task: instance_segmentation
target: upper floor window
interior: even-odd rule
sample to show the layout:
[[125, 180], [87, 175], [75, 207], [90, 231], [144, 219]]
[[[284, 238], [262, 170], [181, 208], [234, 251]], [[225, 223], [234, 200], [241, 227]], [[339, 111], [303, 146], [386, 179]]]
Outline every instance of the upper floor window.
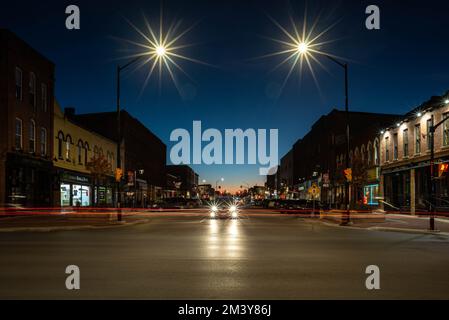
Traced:
[[387, 163], [390, 159], [389, 150], [389, 137], [385, 137], [385, 160]]
[[36, 128], [34, 120], [32, 120], [30, 121], [29, 134], [29, 152], [31, 153], [35, 153], [35, 142]]
[[77, 149], [78, 147], [78, 163], [81, 164], [82, 164], [82, 158], [84, 146], [83, 147], [83, 143], [80, 139], [78, 142]]
[[403, 132], [403, 147], [404, 157], [408, 157], [409, 155], [409, 150], [408, 133], [408, 129], [404, 129]]
[[371, 142], [369, 142], [367, 148], [367, 163], [369, 167], [371, 165], [372, 157], [372, 149], [371, 151], [372, 147]]
[[394, 160], [398, 160], [398, 133], [394, 133], [393, 138], [393, 158]]
[[41, 85], [41, 105], [42, 111], [47, 112], [48, 106], [47, 86], [47, 85], [43, 83]]
[[421, 128], [420, 124], [417, 124], [415, 127], [415, 154], [420, 154], [421, 152]]
[[47, 154], [47, 131], [45, 128], [41, 128], [40, 137], [40, 152], [42, 156], [46, 156]]
[[67, 161], [71, 161], [71, 151], [72, 139], [70, 135], [67, 135], [66, 138], [66, 148], [65, 157]]
[[89, 145], [86, 141], [84, 148], [85, 146], [84, 155], [84, 163], [87, 164], [88, 162], [88, 157]]
[[427, 120], [427, 147], [430, 151], [431, 147], [431, 139], [430, 137], [432, 133], [431, 132], [431, 128], [433, 125], [433, 115], [431, 118]]
[[57, 137], [58, 141], [58, 157], [59, 159], [63, 159], [63, 146], [64, 136], [62, 132], [59, 132]]
[[379, 141], [376, 139], [374, 143], [374, 149], [373, 147], [374, 155], [374, 164], [378, 166], [379, 164], [380, 166], [380, 160], [379, 156], [380, 152]]
[[29, 84], [29, 96], [30, 104], [34, 107], [36, 107], [36, 77], [34, 73], [32, 72], [30, 73]]
[[23, 79], [22, 71], [20, 68], [16, 67], [15, 72], [15, 95], [17, 100], [22, 100], [22, 77]]
[[18, 118], [16, 118], [15, 123], [15, 148], [18, 150], [22, 149], [23, 144], [22, 143], [22, 120]]
[[446, 119], [443, 124], [443, 146], [449, 146], [449, 112], [443, 114], [443, 119]]

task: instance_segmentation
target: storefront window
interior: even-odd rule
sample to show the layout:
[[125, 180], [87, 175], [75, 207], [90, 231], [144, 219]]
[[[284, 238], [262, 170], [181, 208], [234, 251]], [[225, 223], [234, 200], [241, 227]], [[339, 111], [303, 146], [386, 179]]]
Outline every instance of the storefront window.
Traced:
[[76, 185], [72, 185], [72, 197], [73, 205], [76, 206], [90, 206], [90, 190], [91, 188], [87, 186]]
[[377, 184], [373, 184], [375, 185], [369, 185], [364, 187], [364, 203], [368, 205], [378, 205], [379, 203], [377, 197], [378, 197], [379, 185]]
[[61, 206], [70, 206], [70, 185], [68, 184], [61, 184], [60, 190], [61, 196]]

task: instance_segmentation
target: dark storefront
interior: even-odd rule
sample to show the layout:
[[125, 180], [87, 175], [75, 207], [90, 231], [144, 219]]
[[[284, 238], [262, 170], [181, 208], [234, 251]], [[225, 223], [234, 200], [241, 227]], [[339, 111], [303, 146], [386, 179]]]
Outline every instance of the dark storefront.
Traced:
[[52, 202], [52, 162], [39, 159], [35, 159], [30, 156], [15, 154], [12, 153], [7, 155], [6, 168], [6, 198], [7, 203], [18, 204], [25, 206], [50, 206]]
[[403, 171], [394, 172], [385, 174], [384, 180], [385, 192], [385, 201], [395, 207], [402, 210], [410, 210], [410, 170], [405, 170]]

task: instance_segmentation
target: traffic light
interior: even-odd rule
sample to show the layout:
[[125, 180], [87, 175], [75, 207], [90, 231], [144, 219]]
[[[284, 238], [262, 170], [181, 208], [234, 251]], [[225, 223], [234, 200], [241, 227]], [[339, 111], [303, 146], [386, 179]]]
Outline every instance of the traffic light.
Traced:
[[344, 170], [344, 174], [348, 182], [351, 182], [352, 180], [352, 169], [350, 168], [348, 168]]
[[449, 170], [449, 163], [442, 163], [438, 165], [438, 177], [441, 177], [443, 174], [448, 172]]
[[116, 182], [120, 182], [122, 178], [123, 174], [123, 170], [120, 168], [116, 168], [115, 173], [115, 178]]

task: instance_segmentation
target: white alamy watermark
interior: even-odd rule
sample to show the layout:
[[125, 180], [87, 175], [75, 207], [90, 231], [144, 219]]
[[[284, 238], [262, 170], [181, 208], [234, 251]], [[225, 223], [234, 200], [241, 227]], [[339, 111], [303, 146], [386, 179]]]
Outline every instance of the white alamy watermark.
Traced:
[[244, 130], [240, 129], [224, 129], [224, 138], [222, 132], [217, 129], [209, 128], [203, 131], [201, 121], [193, 121], [191, 134], [187, 129], [179, 128], [172, 131], [170, 137], [170, 142], [178, 142], [171, 148], [170, 155], [170, 159], [172, 163], [176, 165], [183, 164], [203, 164], [210, 165], [233, 164], [242, 165], [244, 164], [255, 165], [259, 164], [259, 175], [275, 174], [279, 163], [278, 154], [278, 129], [248, 129]]

